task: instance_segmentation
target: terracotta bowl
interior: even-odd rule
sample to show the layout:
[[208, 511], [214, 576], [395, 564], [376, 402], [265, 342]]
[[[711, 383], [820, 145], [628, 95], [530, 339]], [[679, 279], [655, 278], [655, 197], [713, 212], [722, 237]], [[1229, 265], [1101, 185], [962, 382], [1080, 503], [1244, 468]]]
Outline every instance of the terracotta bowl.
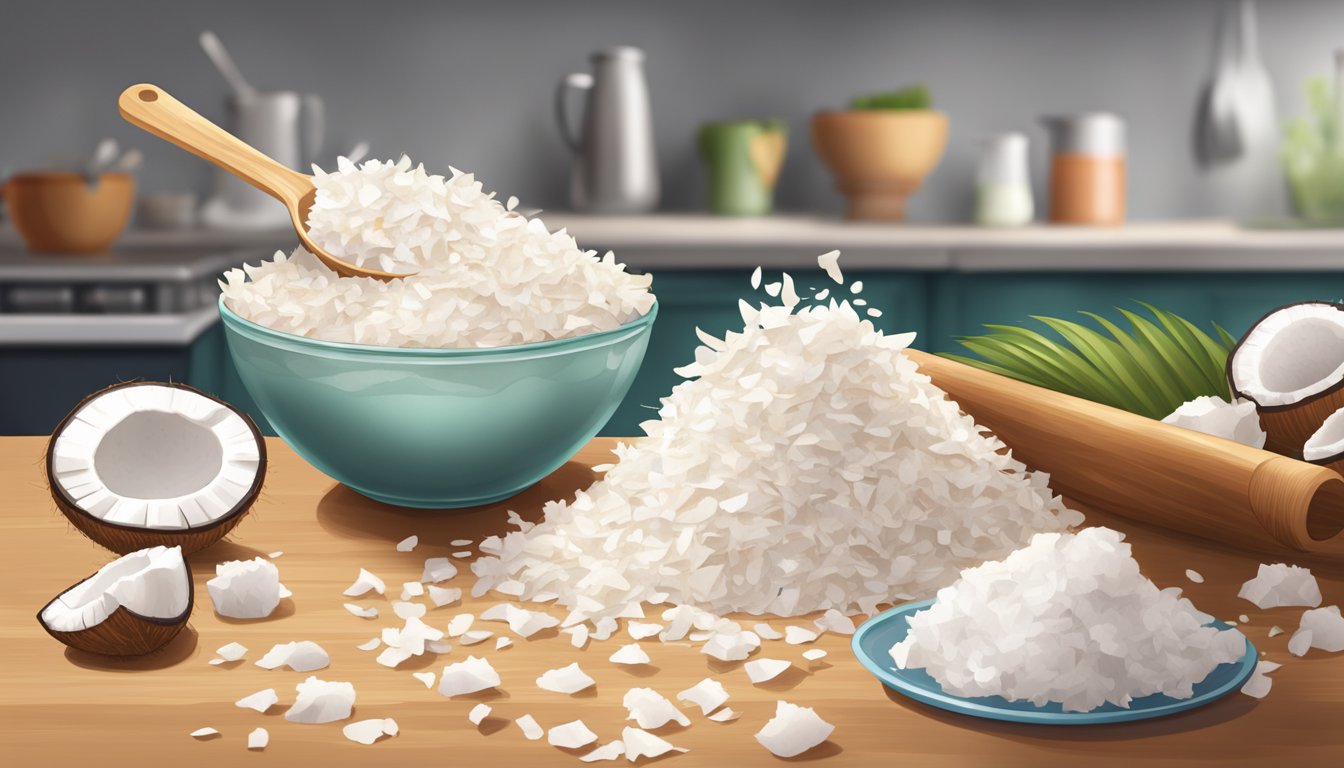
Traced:
[[105, 250], [114, 242], [129, 221], [134, 201], [134, 178], [128, 174], [114, 173], [102, 174], [93, 186], [80, 173], [38, 172], [14, 175], [4, 186], [4, 198], [11, 219], [31, 251], [56, 253], [87, 253]]
[[945, 149], [948, 127], [947, 117], [940, 111], [909, 111], [859, 110], [855, 111], [827, 111], [816, 113], [811, 122], [812, 140], [817, 153], [836, 177], [837, 189], [849, 199], [848, 218], [859, 220], [900, 221], [904, 219], [906, 201], [919, 187], [923, 179], [939, 162]]

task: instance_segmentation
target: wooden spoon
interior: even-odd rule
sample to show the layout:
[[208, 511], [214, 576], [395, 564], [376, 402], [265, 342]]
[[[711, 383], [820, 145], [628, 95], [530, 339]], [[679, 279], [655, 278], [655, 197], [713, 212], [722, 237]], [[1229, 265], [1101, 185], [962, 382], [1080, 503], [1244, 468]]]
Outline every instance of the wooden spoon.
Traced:
[[119, 97], [118, 104], [121, 115], [129, 122], [232, 173], [285, 204], [302, 245], [336, 273], [348, 277], [370, 277], [387, 280], [410, 276], [359, 267], [334, 257], [321, 248], [309, 237], [306, 222], [317, 192], [311, 177], [286, 167], [210, 122], [154, 84], [138, 84], [126, 89]]

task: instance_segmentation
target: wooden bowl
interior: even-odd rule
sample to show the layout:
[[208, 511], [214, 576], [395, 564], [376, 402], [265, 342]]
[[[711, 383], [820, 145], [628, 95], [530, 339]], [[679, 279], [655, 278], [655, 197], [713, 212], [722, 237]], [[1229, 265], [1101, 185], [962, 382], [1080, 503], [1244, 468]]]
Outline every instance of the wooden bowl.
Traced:
[[55, 253], [87, 253], [105, 250], [114, 242], [129, 221], [134, 201], [134, 179], [130, 174], [110, 173], [101, 175], [92, 186], [82, 174], [59, 172], [37, 172], [14, 175], [4, 186], [4, 196], [10, 217], [31, 251]]
[[849, 199], [848, 218], [857, 220], [900, 221], [904, 219], [906, 201], [919, 187], [923, 179], [940, 161], [946, 145], [948, 121], [944, 113], [928, 110], [819, 111], [812, 119], [811, 130], [814, 147], [823, 161], [835, 175], [838, 190]]

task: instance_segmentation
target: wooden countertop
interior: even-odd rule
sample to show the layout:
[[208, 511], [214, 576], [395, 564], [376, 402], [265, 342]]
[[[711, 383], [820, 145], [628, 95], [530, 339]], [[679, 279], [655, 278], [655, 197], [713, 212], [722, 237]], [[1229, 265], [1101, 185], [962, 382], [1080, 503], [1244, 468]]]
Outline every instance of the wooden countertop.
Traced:
[[[653, 687], [669, 697], [709, 675], [724, 682], [741, 719], [729, 724], [708, 722], [692, 707], [690, 728], [659, 729], [661, 735], [690, 753], [661, 758], [672, 766], [770, 765], [780, 763], [752, 739], [780, 698], [810, 707], [838, 727], [830, 741], [795, 760], [831, 766], [1013, 766], [1267, 764], [1296, 768], [1338, 763], [1344, 749], [1344, 655], [1314, 651], [1297, 660], [1285, 649], [1302, 609], [1259, 610], [1234, 595], [1263, 557], [1092, 515], [1088, 522], [1126, 529], [1146, 573], [1161, 585], [1183, 586], [1198, 606], [1223, 618], [1250, 615], [1244, 630], [1269, 659], [1282, 662], [1269, 697], [1258, 701], [1237, 693], [1195, 712], [1136, 724], [1074, 728], [1015, 725], [951, 715], [892, 695], [859, 667], [848, 650], [848, 637], [826, 634], [815, 644], [830, 655], [813, 666], [800, 657], [808, 647], [766, 642], [765, 655], [792, 660], [799, 668], [764, 686], [750, 686], [739, 663], [721, 664], [688, 647], [643, 641], [657, 670], [641, 674], [606, 662], [619, 643], [610, 640], [579, 651], [552, 630], [499, 652], [489, 643], [384, 669], [356, 647], [390, 623], [391, 607], [374, 599], [384, 615], [368, 621], [346, 613], [341, 593], [363, 565], [384, 578], [393, 597], [401, 582], [418, 578], [424, 559], [452, 552], [449, 540], [503, 532], [507, 507], [535, 520], [545, 499], [569, 496], [595, 479], [590, 466], [608, 461], [612, 440], [597, 439], [562, 469], [508, 504], [449, 514], [399, 509], [368, 501], [323, 476], [274, 439], [270, 440], [271, 470], [261, 500], [232, 537], [192, 558], [198, 602], [189, 628], [163, 652], [143, 660], [119, 663], [67, 649], [46, 635], [33, 616], [51, 597], [113, 558], [67, 525], [47, 496], [41, 465], [44, 438], [0, 438], [0, 527], [4, 544], [0, 581], [7, 593], [0, 608], [0, 734], [9, 765], [192, 766], [402, 765], [578, 766], [577, 757], [540, 741], [528, 742], [508, 719], [530, 712], [544, 728], [580, 717], [605, 741], [619, 736], [625, 714], [620, 699], [629, 687]], [[339, 724], [289, 724], [281, 715], [305, 673], [263, 670], [252, 665], [274, 642], [316, 640], [332, 655], [332, 666], [315, 674], [325, 680], [353, 681], [359, 694], [354, 719], [395, 716], [402, 734], [368, 747], [347, 741]], [[215, 616], [204, 586], [216, 562], [275, 552], [282, 579], [295, 594], [269, 620], [235, 621]], [[410, 677], [410, 671], [435, 670], [472, 653], [488, 657], [504, 679], [500, 692], [449, 700]], [[540, 691], [533, 682], [542, 671], [577, 661], [597, 680], [596, 692], [573, 697]], [[1344, 603], [1344, 567], [1313, 561], [1327, 603]], [[235, 699], [274, 686], [282, 702], [265, 715], [233, 706]], [[246, 662], [218, 667], [207, 664], [215, 649], [233, 640], [248, 646]], [[460, 611], [478, 614], [497, 599], [467, 600], [464, 605], [433, 609], [426, 619], [439, 626]], [[245, 750], [246, 733], [258, 726], [269, 729], [272, 744], [261, 754]], [[496, 717], [477, 730], [466, 714], [480, 700], [490, 701]], [[421, 544], [410, 554], [396, 552], [393, 544], [414, 533]], [[223, 735], [199, 742], [187, 734], [207, 725]], [[1205, 584], [1191, 584], [1182, 574], [1190, 567], [1203, 573]], [[454, 584], [469, 592], [471, 577], [464, 565]], [[1289, 632], [1269, 640], [1267, 630], [1275, 623]], [[770, 620], [778, 629], [798, 621]]]

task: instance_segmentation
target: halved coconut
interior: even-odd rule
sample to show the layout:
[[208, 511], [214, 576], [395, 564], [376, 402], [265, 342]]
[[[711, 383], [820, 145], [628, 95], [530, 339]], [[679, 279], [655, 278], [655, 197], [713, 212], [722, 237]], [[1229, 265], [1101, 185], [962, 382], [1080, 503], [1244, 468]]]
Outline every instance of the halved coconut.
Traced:
[[181, 548], [158, 546], [125, 555], [63, 592], [42, 608], [37, 617], [48, 633], [66, 645], [89, 652], [112, 656], [137, 656], [153, 652], [170, 642], [185, 626], [191, 612], [194, 594], [193, 583]]
[[1292, 304], [1273, 310], [1256, 323], [1238, 343], [1229, 356], [1227, 366], [1229, 379], [1234, 395], [1255, 402], [1267, 438], [1265, 448], [1295, 458], [1301, 458], [1304, 444], [1328, 416], [1344, 405], [1344, 304], [1320, 301]]
[[1328, 467], [1344, 475], [1344, 407], [1327, 417], [1319, 429], [1306, 441], [1303, 450], [1303, 459], [1309, 462]]
[[224, 402], [183, 384], [135, 382], [110, 387], [87, 397], [55, 429], [47, 450], [47, 474], [53, 499], [68, 519], [85, 535], [115, 552], [125, 553], [152, 546], [181, 546], [186, 554], [200, 550], [229, 534], [253, 503], [263, 483], [266, 467], [265, 443], [250, 417]]

